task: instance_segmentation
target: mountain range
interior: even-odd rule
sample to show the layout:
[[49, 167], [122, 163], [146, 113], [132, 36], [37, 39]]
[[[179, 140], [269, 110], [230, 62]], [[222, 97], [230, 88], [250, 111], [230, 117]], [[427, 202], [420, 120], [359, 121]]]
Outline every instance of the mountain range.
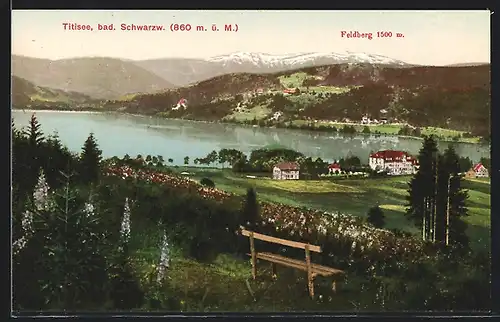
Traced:
[[27, 80], [39, 86], [68, 91], [76, 91], [100, 99], [118, 99], [128, 94], [143, 93], [150, 93], [176, 87], [181, 87], [222, 75], [237, 73], [248, 73], [263, 74], [326, 65], [353, 63], [375, 64], [396, 67], [408, 67], [413, 66], [402, 61], [384, 56], [364, 53], [309, 53], [278, 55], [259, 53], [236, 52], [231, 54], [202, 59], [180, 58], [169, 58], [137, 61], [103, 57], [88, 57], [54, 60], [43, 59], [14, 55], [12, 57], [12, 74]]

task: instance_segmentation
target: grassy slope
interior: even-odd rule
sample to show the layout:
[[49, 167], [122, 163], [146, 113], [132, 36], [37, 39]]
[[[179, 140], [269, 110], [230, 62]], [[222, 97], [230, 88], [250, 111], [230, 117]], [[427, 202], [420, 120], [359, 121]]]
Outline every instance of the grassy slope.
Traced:
[[[405, 205], [405, 197], [407, 193], [409, 177], [403, 176], [390, 178], [372, 179], [349, 179], [334, 181], [275, 181], [268, 178], [262, 178], [252, 179], [236, 175], [227, 170], [179, 168], [179, 170], [194, 173], [193, 177], [197, 180], [207, 176], [212, 179], [218, 188], [242, 195], [246, 193], [248, 187], [255, 187], [260, 199], [273, 202], [277, 202], [297, 206], [304, 206], [321, 209], [327, 211], [338, 211], [364, 217], [370, 207], [378, 204], [384, 209], [388, 228], [396, 228], [415, 233], [419, 231], [404, 217]], [[469, 190], [468, 206], [470, 215], [467, 219], [469, 226], [469, 233], [472, 244], [476, 246], [489, 247], [490, 241], [490, 218], [491, 214], [490, 191], [490, 181], [475, 179], [473, 180], [465, 180], [464, 187]]]
[[[355, 310], [355, 305], [369, 309], [373, 301], [373, 294], [364, 294], [360, 296], [358, 283], [364, 279], [352, 275], [340, 285], [336, 294], [330, 291], [331, 279], [319, 277], [315, 279], [315, 293], [323, 297], [322, 301], [313, 301], [308, 297], [306, 273], [285, 267], [278, 267], [278, 278], [273, 281], [270, 264], [266, 262], [258, 262], [257, 277], [255, 281], [251, 278], [251, 266], [248, 258], [239, 258], [225, 254], [219, 255], [213, 263], [202, 263], [185, 257], [175, 248], [170, 253], [171, 263], [166, 281], [169, 289], [164, 291], [176, 296], [183, 311], [252, 311], [257, 312], [333, 310]], [[160, 238], [150, 230], [140, 231], [136, 229], [132, 234], [132, 243], [140, 246], [134, 255], [136, 267], [145, 277], [152, 271], [160, 256], [158, 245]], [[254, 295], [251, 295], [246, 285], [247, 280]]]
[[91, 102], [92, 98], [83, 94], [75, 92], [71, 92], [55, 89], [38, 86], [22, 78], [16, 76], [12, 76], [12, 101], [13, 105], [19, 106], [33, 102], [43, 102], [76, 103]]

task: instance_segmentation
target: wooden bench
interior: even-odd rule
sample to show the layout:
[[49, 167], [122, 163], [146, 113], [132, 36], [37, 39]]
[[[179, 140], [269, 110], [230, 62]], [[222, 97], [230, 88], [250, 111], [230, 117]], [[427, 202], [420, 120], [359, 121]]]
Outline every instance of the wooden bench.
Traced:
[[[324, 276], [334, 276], [344, 274], [342, 270], [311, 263], [310, 252], [322, 253], [321, 247], [314, 245], [287, 240], [265, 235], [244, 229], [242, 229], [241, 234], [250, 238], [250, 249], [251, 253], [247, 255], [251, 256], [252, 274], [253, 279], [256, 279], [256, 260], [259, 259], [267, 261], [272, 263], [273, 278], [276, 276], [276, 264], [277, 264], [297, 269], [307, 272], [309, 293], [312, 298], [314, 297], [314, 279], [317, 275]], [[306, 250], [305, 251], [305, 261], [298, 260], [267, 252], [256, 252], [254, 239], [258, 239], [263, 241]], [[335, 279], [332, 283], [332, 290], [336, 292], [336, 282]]]

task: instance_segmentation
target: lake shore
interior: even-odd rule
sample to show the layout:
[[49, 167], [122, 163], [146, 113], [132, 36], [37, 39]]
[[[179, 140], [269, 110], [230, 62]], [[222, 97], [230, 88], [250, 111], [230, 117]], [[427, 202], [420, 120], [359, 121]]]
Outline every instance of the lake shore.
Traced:
[[[339, 133], [347, 135], [363, 135], [367, 136], [371, 135], [384, 136], [388, 136], [409, 139], [422, 140], [423, 138], [418, 136], [404, 135], [393, 133], [378, 132], [364, 133], [361, 131], [351, 134], [315, 128], [300, 128], [296, 126], [269, 126], [253, 125], [239, 122], [220, 120], [216, 121], [188, 119], [184, 118], [171, 118], [163, 116], [151, 115], [136, 113], [132, 113], [113, 110], [97, 110], [93, 108], [76, 110], [58, 109], [28, 109], [12, 108], [13, 111], [22, 111], [30, 113], [35, 113], [39, 112], [46, 113], [58, 113], [91, 114], [111, 114], [116, 113], [121, 115], [140, 116], [140, 117], [166, 119], [192, 122], [210, 124], [231, 124], [237, 126], [245, 127], [249, 128], [253, 127], [262, 128], [283, 128], [291, 130], [308, 131], [322, 133]], [[464, 138], [454, 139], [453, 137], [439, 136], [438, 140], [443, 142], [488, 145], [478, 137]], [[357, 127], [364, 126], [364, 124], [339, 122], [331, 123], [330, 121], [329, 125], [338, 127], [348, 125]], [[372, 128], [377, 128], [378, 125], [371, 124], [366, 126]], [[392, 126], [404, 126], [398, 123], [399, 124], [389, 124]], [[438, 130], [450, 131], [449, 130], [435, 128]]]

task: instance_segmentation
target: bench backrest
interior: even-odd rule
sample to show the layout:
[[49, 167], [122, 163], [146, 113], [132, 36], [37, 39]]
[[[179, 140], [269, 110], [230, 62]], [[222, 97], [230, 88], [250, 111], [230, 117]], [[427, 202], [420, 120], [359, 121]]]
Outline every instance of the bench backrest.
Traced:
[[264, 241], [277, 244], [306, 250], [308, 247], [310, 251], [320, 253], [322, 252], [321, 247], [319, 246], [303, 243], [288, 240], [274, 237], [254, 232], [242, 228], [241, 232], [243, 236], [252, 237]]

